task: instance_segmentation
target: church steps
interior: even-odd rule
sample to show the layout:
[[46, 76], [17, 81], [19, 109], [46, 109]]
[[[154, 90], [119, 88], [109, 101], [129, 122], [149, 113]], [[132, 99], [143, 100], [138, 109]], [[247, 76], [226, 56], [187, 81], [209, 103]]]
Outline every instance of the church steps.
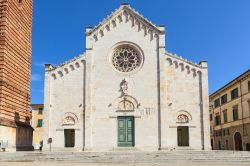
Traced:
[[8, 152], [6, 153], [0, 153], [0, 162], [17, 161], [24, 161], [28, 162], [39, 161], [59, 161], [72, 162], [95, 163], [139, 163], [159, 163], [184, 161], [187, 162], [191, 161], [192, 162], [225, 162], [238, 164], [241, 163], [250, 163], [250, 152], [221, 151], [169, 151], [147, 152], [143, 152], [139, 151], [133, 152], [121, 152], [116, 152], [50, 152], [52, 153], [47, 152], [43, 152], [13, 153]]

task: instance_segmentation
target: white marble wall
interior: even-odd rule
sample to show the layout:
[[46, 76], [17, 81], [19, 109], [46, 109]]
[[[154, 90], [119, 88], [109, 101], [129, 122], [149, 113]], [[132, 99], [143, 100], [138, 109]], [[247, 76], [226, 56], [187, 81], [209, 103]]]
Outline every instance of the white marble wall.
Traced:
[[[52, 138], [52, 145], [53, 149], [64, 147], [64, 129], [75, 129], [75, 148], [80, 150], [83, 146], [84, 141], [83, 134], [84, 128], [83, 130], [84, 117], [83, 119], [84, 107], [84, 101], [83, 94], [84, 90], [83, 86], [84, 74], [84, 57], [80, 57], [76, 60], [74, 60], [70, 63], [54, 70], [46, 72], [45, 79], [45, 94], [44, 119], [43, 123], [44, 131], [44, 148], [48, 149], [49, 147], [47, 143], [48, 138]], [[65, 124], [64, 121], [67, 116], [73, 117], [75, 119], [75, 123], [72, 125]], [[47, 71], [50, 67], [52, 66], [47, 66]]]
[[[126, 21], [126, 15], [122, 15], [120, 22], [117, 17], [115, 27], [110, 24], [104, 25], [105, 29], [97, 30], [97, 32], [86, 36], [86, 52], [84, 56], [81, 56], [56, 68], [47, 65], [45, 81], [45, 100], [44, 139], [45, 149], [48, 149], [46, 142], [49, 137], [53, 138], [52, 148], [64, 148], [64, 140], [63, 129], [69, 128], [76, 129], [76, 144], [75, 149], [81, 149], [97, 151], [104, 150], [112, 150], [117, 148], [117, 116], [135, 116], [135, 149], [146, 150], [151, 150], [177, 148], [177, 126], [189, 126], [190, 149], [210, 149], [209, 136], [207, 67], [207, 63], [203, 62], [199, 65], [191, 63], [176, 56], [165, 52], [165, 31], [164, 27], [159, 27], [152, 33], [146, 33], [147, 31], [137, 24], [133, 24], [133, 19]], [[113, 69], [109, 59], [113, 48], [121, 44], [129, 44], [141, 50], [144, 58], [143, 65], [138, 71], [126, 74], [118, 72]], [[132, 112], [117, 112], [117, 101], [121, 95], [120, 88], [120, 83], [125, 79], [128, 83], [128, 95], [132, 96], [138, 103], [138, 107]], [[77, 119], [74, 125], [62, 125], [62, 120], [64, 119], [67, 112], [73, 113]], [[177, 115], [184, 114], [190, 118], [188, 123], [177, 123]], [[91, 28], [87, 28], [86, 33], [91, 32]], [[139, 23], [146, 23], [142, 21]]]

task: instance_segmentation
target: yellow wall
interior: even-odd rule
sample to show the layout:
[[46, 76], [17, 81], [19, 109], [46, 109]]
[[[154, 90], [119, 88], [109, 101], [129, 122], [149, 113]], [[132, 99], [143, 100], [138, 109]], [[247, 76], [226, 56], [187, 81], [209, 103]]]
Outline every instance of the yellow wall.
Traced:
[[[248, 83], [250, 80], [250, 71], [248, 71], [218, 91], [210, 96], [210, 113], [213, 117], [211, 122], [210, 120], [211, 128], [211, 137], [215, 142], [219, 140], [217, 139], [224, 140], [223, 136], [221, 137], [216, 137], [214, 133], [214, 131], [218, 131], [222, 129], [230, 129], [230, 137], [232, 140], [235, 132], [240, 132], [242, 137], [243, 137], [243, 144], [250, 143], [250, 131], [249, 134], [246, 127], [243, 131], [242, 123], [246, 126], [250, 126], [250, 92], [248, 88]], [[227, 95], [227, 102], [215, 108], [214, 105], [214, 101], [219, 98], [221, 99], [221, 96], [225, 95], [226, 93]], [[233, 107], [235, 106], [238, 105], [238, 120], [233, 120]], [[231, 91], [236, 88], [238, 88], [238, 97], [234, 99], [231, 99]], [[216, 126], [215, 119], [216, 114], [219, 114], [221, 118], [221, 124], [217, 125]], [[224, 121], [223, 111], [227, 109], [227, 122]], [[230, 147], [234, 147], [233, 145]]]
[[33, 137], [33, 145], [35, 149], [39, 149], [40, 143], [42, 141], [43, 137], [43, 125], [42, 127], [38, 127], [38, 119], [43, 119], [43, 116], [44, 112], [41, 113], [43, 114], [39, 114], [39, 108], [43, 108], [43, 105], [39, 104], [35, 105], [32, 105], [32, 127], [34, 128]]

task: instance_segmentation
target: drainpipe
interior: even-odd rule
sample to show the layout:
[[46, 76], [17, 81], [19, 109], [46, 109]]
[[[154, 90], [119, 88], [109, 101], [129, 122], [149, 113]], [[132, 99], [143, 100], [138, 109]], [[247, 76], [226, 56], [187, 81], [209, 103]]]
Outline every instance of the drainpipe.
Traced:
[[203, 92], [202, 77], [202, 73], [200, 73], [199, 76], [199, 83], [200, 99], [200, 116], [201, 132], [201, 138], [202, 150], [206, 149], [204, 147], [204, 129], [203, 114], [203, 110], [204, 112], [203, 107], [203, 95], [202, 90]]
[[[242, 144], [244, 145], [244, 138], [245, 134], [244, 130], [245, 128], [244, 123], [244, 119], [243, 114], [244, 116], [243, 112], [244, 114], [243, 103], [242, 96], [243, 98], [242, 89], [242, 82], [243, 81], [239, 80], [240, 84], [240, 98], [241, 104], [242, 116], [241, 121], [242, 119]], [[244, 146], [241, 148], [243, 148], [244, 151]]]
[[160, 87], [160, 57], [159, 48], [160, 50], [159, 43], [159, 35], [156, 41], [157, 41], [157, 83], [158, 99], [158, 150], [161, 150], [161, 105], [160, 101], [161, 99], [160, 94], [161, 96]]
[[[223, 146], [222, 145], [223, 140], [222, 142], [223, 138], [222, 139], [223, 136], [223, 132], [222, 128], [223, 130], [222, 121], [222, 116], [223, 116], [223, 120], [224, 120], [224, 116], [222, 114], [221, 107], [221, 94], [219, 94], [219, 98], [220, 110], [220, 128], [221, 134], [220, 139], [221, 137], [220, 142], [221, 142], [220, 146]], [[223, 147], [219, 147], [220, 149], [221, 150], [225, 150], [221, 148]], [[224, 122], [225, 124], [225, 121], [223, 121]]]
[[213, 147], [212, 147], [214, 151], [215, 149], [215, 130], [214, 117], [215, 113], [214, 115], [214, 107], [212, 104], [212, 120], [213, 124], [212, 128], [213, 128], [212, 132], [214, 133], [212, 133], [213, 137]]
[[83, 110], [83, 146], [82, 150], [84, 151], [85, 147], [85, 124], [86, 120], [85, 120], [86, 104], [86, 62], [84, 59], [83, 64], [83, 107], [82, 105], [83, 109], [82, 112]]

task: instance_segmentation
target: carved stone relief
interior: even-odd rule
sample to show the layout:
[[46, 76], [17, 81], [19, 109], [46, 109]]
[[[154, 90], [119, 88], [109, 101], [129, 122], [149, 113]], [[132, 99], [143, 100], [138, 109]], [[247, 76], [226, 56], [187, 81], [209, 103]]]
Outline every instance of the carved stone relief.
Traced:
[[63, 125], [75, 125], [75, 119], [73, 117], [69, 116], [67, 116], [67, 117], [63, 119]]
[[177, 118], [177, 122], [182, 123], [188, 123], [189, 121], [189, 120], [188, 116], [184, 115], [185, 114], [180, 114]]

